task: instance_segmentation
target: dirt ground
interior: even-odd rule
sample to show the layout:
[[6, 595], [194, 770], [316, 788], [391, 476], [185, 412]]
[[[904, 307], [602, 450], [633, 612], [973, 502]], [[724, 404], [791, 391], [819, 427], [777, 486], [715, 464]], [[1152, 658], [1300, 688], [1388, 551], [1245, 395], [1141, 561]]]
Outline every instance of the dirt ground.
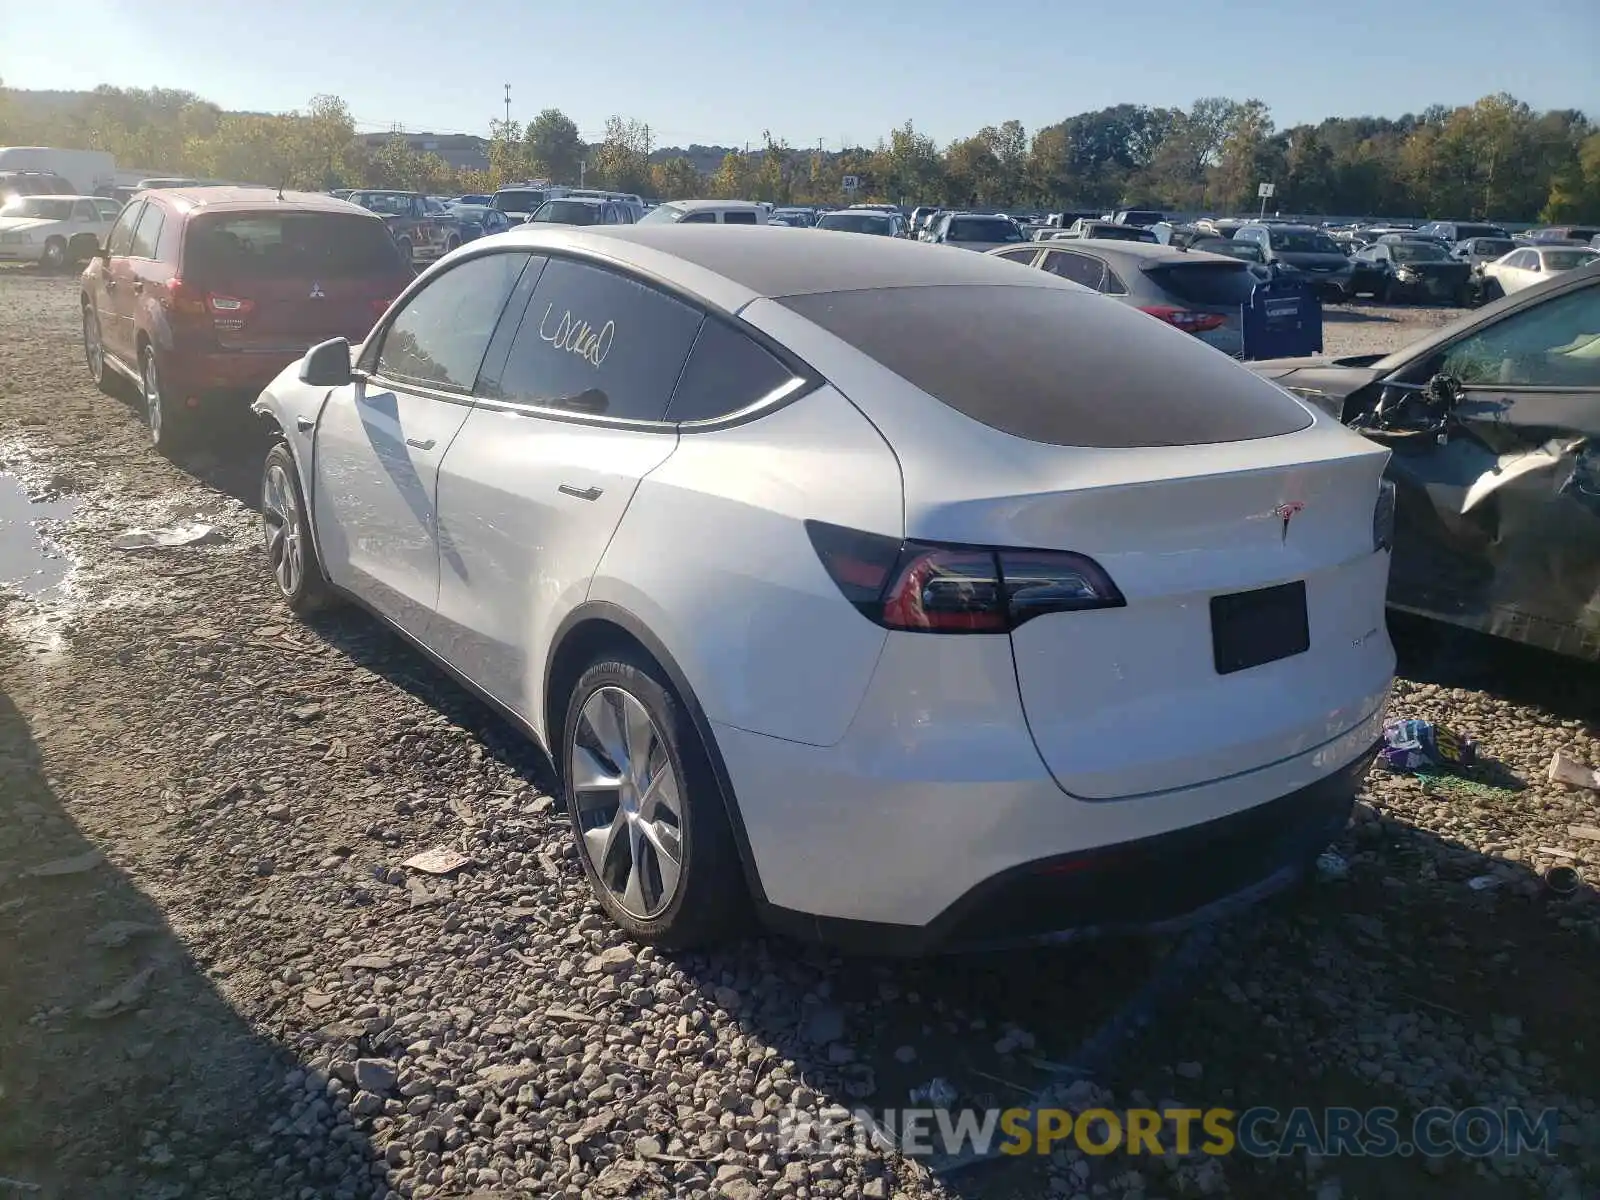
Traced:
[[[914, 963], [853, 960], [763, 937], [710, 954], [660, 955], [628, 944], [598, 916], [549, 797], [550, 767], [521, 737], [365, 615], [347, 610], [302, 625], [271, 596], [252, 512], [263, 443], [243, 421], [219, 425], [206, 449], [176, 464], [148, 449], [135, 399], [97, 393], [81, 361], [75, 279], [0, 269], [0, 802], [0, 1193], [43, 1200], [598, 1195], [918, 1197], [1167, 1196], [1470, 1198], [1508, 1195], [1575, 1200], [1600, 1194], [1600, 902], [1600, 842], [1572, 830], [1600, 824], [1599, 794], [1544, 782], [1553, 749], [1599, 764], [1600, 671], [1539, 653], [1413, 622], [1394, 627], [1403, 662], [1393, 708], [1476, 736], [1491, 767], [1469, 781], [1374, 774], [1326, 872], [1297, 891], [1184, 940], [1121, 942]], [[1043, 1094], [1113, 1106], [1392, 1106], [1407, 1119], [1431, 1105], [1555, 1112], [1559, 1130], [1546, 1154], [1095, 1158], [1072, 1151], [945, 1171], [873, 1148], [803, 1156], [782, 1143], [777, 1110], [900, 1106], [937, 1077], [967, 1105], [1014, 1105]], [[1388, 351], [1455, 313], [1359, 305], [1330, 309], [1325, 337], [1331, 353]], [[119, 550], [118, 535], [188, 522], [210, 527], [202, 541], [166, 550]], [[445, 879], [398, 866], [432, 845], [460, 849], [473, 865]], [[1550, 893], [1539, 875], [1563, 863], [1586, 880], [1570, 898]]]

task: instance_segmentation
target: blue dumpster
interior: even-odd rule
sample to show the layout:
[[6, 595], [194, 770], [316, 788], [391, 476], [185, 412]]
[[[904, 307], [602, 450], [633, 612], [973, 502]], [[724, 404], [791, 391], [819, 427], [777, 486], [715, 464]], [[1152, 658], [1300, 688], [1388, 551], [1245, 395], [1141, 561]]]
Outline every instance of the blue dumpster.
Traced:
[[1250, 302], [1241, 308], [1241, 324], [1244, 359], [1268, 359], [1320, 354], [1323, 348], [1321, 303], [1313, 288], [1275, 271], [1271, 279], [1257, 284], [1252, 291]]

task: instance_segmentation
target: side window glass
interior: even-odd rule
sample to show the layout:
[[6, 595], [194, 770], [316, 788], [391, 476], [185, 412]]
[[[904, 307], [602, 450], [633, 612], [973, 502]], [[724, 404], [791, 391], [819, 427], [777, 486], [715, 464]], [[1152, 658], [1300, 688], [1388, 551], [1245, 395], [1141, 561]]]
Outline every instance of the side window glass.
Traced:
[[113, 256], [127, 256], [132, 241], [134, 228], [146, 205], [141, 203], [126, 206], [108, 235], [107, 244], [109, 254]]
[[1492, 387], [1557, 387], [1600, 388], [1600, 286], [1591, 286], [1558, 297], [1511, 315], [1453, 345], [1445, 354], [1441, 369], [1468, 384]]
[[755, 225], [759, 223], [755, 213], [751, 211], [730, 211], [723, 214], [723, 224]]
[[797, 383], [795, 374], [750, 336], [720, 321], [707, 318], [701, 328], [666, 414], [668, 421], [703, 421], [734, 413]]
[[622, 419], [660, 421], [704, 318], [696, 308], [619, 273], [563, 259], [551, 259], [543, 271], [513, 342], [496, 391], [496, 398]]
[[408, 301], [385, 330], [375, 373], [398, 382], [410, 382], [444, 390], [466, 392], [472, 388], [502, 310], [529, 257], [520, 253], [497, 253], [469, 259], [438, 277]]
[[164, 223], [165, 212], [159, 205], [147, 203], [135, 231], [128, 253], [131, 258], [155, 259], [161, 230]]
[[98, 218], [98, 211], [93, 202], [85, 200], [76, 202], [74, 209], [74, 220], [81, 221], [96, 222]]
[[1075, 253], [1064, 251], [1051, 251], [1046, 258], [1044, 269], [1081, 285], [1098, 290], [1105, 273], [1105, 267], [1099, 260]]
[[1127, 295], [1127, 287], [1114, 271], [1107, 267], [1100, 289], [1104, 293], [1111, 295]]
[[1003, 251], [993, 256], [999, 258], [1029, 266], [1037, 253], [1036, 248], [1030, 247], [1026, 249]]
[[716, 223], [716, 213], [709, 211], [701, 211], [687, 214], [683, 217], [679, 223]]

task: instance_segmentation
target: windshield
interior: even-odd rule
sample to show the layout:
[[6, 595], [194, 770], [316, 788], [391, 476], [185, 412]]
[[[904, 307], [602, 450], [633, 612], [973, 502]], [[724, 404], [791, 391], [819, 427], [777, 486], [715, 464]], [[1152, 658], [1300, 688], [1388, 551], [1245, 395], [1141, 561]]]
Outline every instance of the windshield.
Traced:
[[1390, 244], [1388, 247], [1393, 260], [1400, 263], [1449, 261], [1450, 257], [1449, 252], [1443, 247], [1434, 243], [1418, 241], [1403, 241]]
[[1546, 251], [1542, 252], [1542, 260], [1546, 269], [1552, 271], [1567, 271], [1583, 266], [1600, 259], [1600, 254], [1588, 250], [1554, 251]]
[[394, 215], [409, 215], [412, 210], [413, 198], [409, 193], [389, 192], [362, 192], [358, 191], [351, 194], [348, 200], [376, 213]]
[[1511, 239], [1495, 239], [1478, 239], [1472, 246], [1472, 252], [1479, 255], [1498, 257], [1510, 252], [1516, 247]]
[[818, 223], [817, 228], [870, 234], [887, 235], [893, 233], [890, 219], [886, 216], [868, 213], [833, 213], [825, 215]]
[[1197, 240], [1191, 244], [1190, 249], [1223, 255], [1249, 262], [1264, 262], [1264, 254], [1261, 247], [1253, 243], [1243, 243], [1224, 238], [1207, 238]]
[[385, 224], [367, 217], [329, 213], [296, 212], [223, 215], [196, 218], [188, 230], [183, 261], [184, 275], [203, 280], [248, 280], [294, 278], [331, 279], [391, 276], [402, 270], [399, 254]]
[[503, 190], [493, 195], [492, 206], [501, 212], [530, 213], [536, 211], [545, 200], [545, 192], [537, 190]]
[[1279, 229], [1270, 234], [1273, 248], [1278, 252], [1303, 253], [1341, 254], [1340, 248], [1326, 235], [1319, 232], [1307, 231], [1288, 231]]
[[965, 217], [951, 220], [946, 237], [949, 242], [979, 242], [998, 243], [1021, 242], [1025, 240], [1018, 228], [1009, 221], [1001, 218]]
[[660, 205], [640, 219], [639, 224], [652, 223], [675, 223], [682, 220], [685, 215], [684, 210], [672, 205]]
[[564, 200], [552, 200], [542, 205], [530, 220], [536, 223], [555, 223], [573, 225], [591, 225], [599, 223], [601, 214], [600, 206], [580, 201]]
[[63, 199], [43, 199], [35, 197], [19, 197], [6, 203], [0, 210], [0, 214], [6, 217], [35, 218], [54, 220], [70, 220], [73, 201]]

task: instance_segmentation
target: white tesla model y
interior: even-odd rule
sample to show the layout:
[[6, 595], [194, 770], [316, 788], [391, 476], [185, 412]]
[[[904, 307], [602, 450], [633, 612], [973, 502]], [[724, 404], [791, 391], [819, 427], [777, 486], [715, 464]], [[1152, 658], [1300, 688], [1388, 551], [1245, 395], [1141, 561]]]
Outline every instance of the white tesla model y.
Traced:
[[1378, 735], [1394, 661], [1383, 618], [1391, 509], [1382, 450], [1185, 334], [1042, 271], [893, 239], [842, 239], [814, 231], [647, 225], [604, 229], [530, 228], [474, 242], [419, 276], [359, 348], [324, 342], [270, 385], [255, 407], [278, 431], [262, 481], [267, 558], [285, 601], [303, 612], [334, 596], [356, 598], [486, 698], [550, 751], [589, 880], [611, 917], [641, 939], [678, 946], [727, 936], [754, 914], [775, 927], [854, 946], [909, 952], [1176, 922], [1276, 888], [1317, 852], [1344, 820]]

